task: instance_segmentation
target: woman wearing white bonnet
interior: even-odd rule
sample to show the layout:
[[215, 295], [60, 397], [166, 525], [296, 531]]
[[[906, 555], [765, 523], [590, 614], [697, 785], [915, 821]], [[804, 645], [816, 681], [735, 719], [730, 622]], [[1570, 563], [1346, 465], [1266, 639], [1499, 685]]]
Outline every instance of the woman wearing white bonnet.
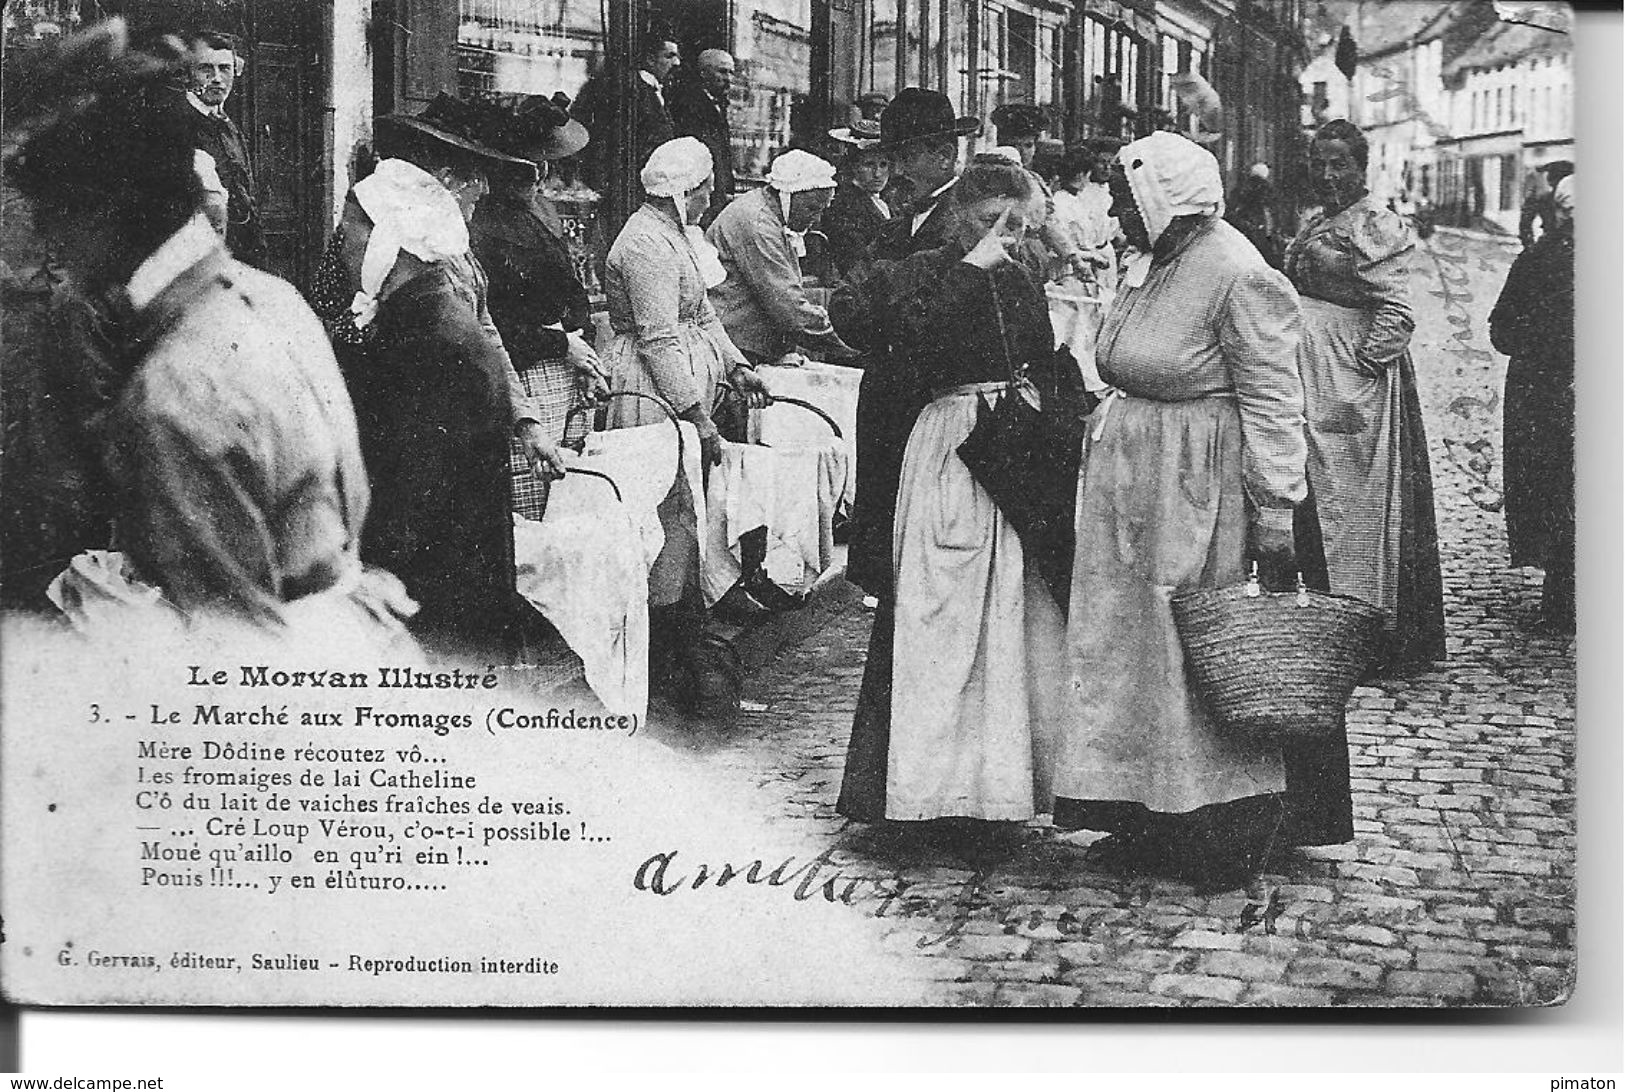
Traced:
[[[721, 280], [721, 268], [696, 225], [709, 203], [712, 185], [712, 160], [708, 148], [695, 137], [681, 137], [657, 146], [640, 173], [647, 200], [631, 215], [612, 246], [606, 259], [605, 290], [612, 337], [605, 361], [612, 374], [612, 389], [656, 394], [698, 430], [705, 453], [714, 462], [720, 454], [720, 436], [712, 418], [721, 385], [732, 384], [749, 400], [764, 402], [763, 386], [720, 322], [707, 297], [707, 288]], [[614, 427], [656, 423], [664, 418], [659, 409], [642, 399], [614, 399], [609, 418]]]
[[1223, 200], [1218, 165], [1205, 149], [1174, 133], [1158, 131], [1123, 148], [1111, 172], [1112, 210], [1135, 252], [1098, 340], [1099, 374], [1114, 389], [1090, 418], [1078, 491], [1076, 556], [1066, 643], [1068, 712], [1057, 745], [1055, 822], [1063, 828], [1111, 831], [1116, 836], [1091, 847], [1092, 858], [1103, 867], [1174, 874], [1200, 883], [1233, 886], [1263, 863], [1287, 786], [1280, 749], [1220, 734], [1189, 685], [1168, 601], [1172, 590], [1241, 583], [1252, 556], [1273, 586], [1293, 580], [1293, 509], [1306, 495], [1302, 392], [1297, 372], [1298, 302], [1293, 289], [1221, 215]]
[[802, 150], [791, 150], [777, 157], [771, 165], [766, 187], [737, 197], [721, 212], [706, 234], [718, 253], [727, 279], [711, 289], [710, 298], [735, 345], [753, 362], [770, 364], [798, 348], [815, 353], [824, 358], [849, 356], [851, 352], [836, 336], [825, 308], [810, 301], [803, 287], [801, 260], [806, 254], [805, 234], [834, 197], [836, 169], [823, 159]]
[[[696, 225], [711, 197], [713, 163], [707, 147], [695, 137], [679, 137], [653, 150], [640, 175], [647, 199], [628, 219], [607, 255], [604, 280], [611, 337], [602, 358], [610, 372], [612, 392], [630, 391], [659, 397], [698, 432], [703, 460], [713, 464], [721, 458], [721, 433], [713, 417], [728, 386], [739, 393], [748, 405], [765, 405], [766, 390], [723, 327], [707, 297], [707, 288], [724, 279], [718, 260]], [[651, 649], [666, 658], [653, 666], [651, 681], [682, 701], [726, 695], [726, 687], [707, 690], [711, 674], [700, 640], [705, 611], [699, 600], [699, 528], [691, 491], [704, 487], [681, 474], [658, 511], [666, 542], [650, 573]], [[609, 403], [609, 422], [612, 428], [664, 424], [667, 419], [659, 406], [643, 398], [615, 398]]]

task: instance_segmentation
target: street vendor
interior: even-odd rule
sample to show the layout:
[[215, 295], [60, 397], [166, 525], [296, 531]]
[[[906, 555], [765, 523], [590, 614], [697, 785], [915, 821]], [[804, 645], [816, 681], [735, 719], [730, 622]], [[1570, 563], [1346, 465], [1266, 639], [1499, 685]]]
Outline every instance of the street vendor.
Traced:
[[805, 234], [830, 202], [836, 189], [835, 167], [806, 151], [792, 150], [780, 155], [771, 165], [767, 186], [740, 197], [723, 210], [706, 234], [717, 251], [727, 278], [709, 290], [711, 301], [734, 344], [755, 364], [772, 364], [798, 348], [826, 358], [852, 355], [834, 331], [827, 310], [809, 299], [803, 285], [800, 260], [806, 253]]

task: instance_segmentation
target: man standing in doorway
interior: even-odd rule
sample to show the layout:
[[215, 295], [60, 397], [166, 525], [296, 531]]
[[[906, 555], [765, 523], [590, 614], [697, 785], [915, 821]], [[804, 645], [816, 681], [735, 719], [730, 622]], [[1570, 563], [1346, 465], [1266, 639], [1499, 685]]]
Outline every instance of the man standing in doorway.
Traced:
[[[652, 151], [676, 135], [665, 95], [665, 86], [671, 73], [681, 65], [676, 42], [657, 33], [647, 36], [636, 74], [636, 96], [632, 104], [634, 171], [640, 170]], [[588, 183], [596, 189], [604, 190], [618, 170], [619, 135], [614, 131], [616, 87], [612, 85], [605, 70], [600, 70], [583, 85], [570, 113], [589, 130], [590, 141], [586, 165], [589, 169]]]
[[728, 114], [736, 61], [730, 54], [720, 49], [705, 49], [698, 55], [697, 78], [681, 82], [672, 93], [671, 112], [677, 136], [694, 136], [706, 144], [711, 153], [714, 166], [714, 182], [711, 203], [701, 226], [708, 226], [732, 198], [734, 189], [733, 154]]
[[258, 191], [246, 142], [237, 124], [223, 110], [243, 66], [232, 39], [209, 31], [198, 31], [185, 36], [189, 51], [185, 87], [175, 89], [164, 107], [171, 120], [189, 133], [198, 152], [197, 165], [207, 199], [212, 198], [215, 210], [224, 205], [223, 233], [232, 256], [245, 264], [263, 267], [266, 261], [266, 246], [258, 209]]

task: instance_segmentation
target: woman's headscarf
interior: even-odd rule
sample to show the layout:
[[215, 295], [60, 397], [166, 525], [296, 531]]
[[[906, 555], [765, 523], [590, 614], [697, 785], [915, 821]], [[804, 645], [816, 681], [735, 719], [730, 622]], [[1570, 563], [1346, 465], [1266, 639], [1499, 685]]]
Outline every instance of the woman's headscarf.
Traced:
[[713, 163], [711, 153], [704, 143], [693, 137], [681, 137], [666, 142], [654, 149], [641, 171], [640, 178], [645, 192], [650, 195], [677, 199], [680, 218], [684, 214], [682, 197], [704, 183], [712, 175]]
[[716, 249], [706, 239], [698, 225], [687, 225], [684, 196], [704, 183], [712, 175], [713, 159], [707, 145], [693, 137], [681, 137], [663, 143], [652, 152], [640, 175], [645, 192], [651, 196], [673, 198], [677, 216], [692, 250], [706, 289], [714, 288], [727, 278]]
[[373, 223], [360, 270], [360, 288], [351, 304], [351, 314], [357, 329], [370, 325], [376, 315], [379, 303], [378, 294], [402, 249], [429, 263], [459, 256], [469, 249], [469, 232], [457, 201], [439, 180], [420, 167], [402, 159], [384, 159], [371, 175], [354, 186], [353, 196]]
[[793, 253], [800, 257], [806, 257], [805, 232], [794, 231], [789, 228], [791, 199], [794, 193], [836, 188], [836, 172], [834, 166], [818, 156], [799, 149], [792, 149], [777, 157], [771, 165], [766, 183], [777, 195], [786, 235]]
[[1553, 202], [1555, 207], [1572, 215], [1573, 211], [1573, 197], [1574, 175], [1569, 175], [1559, 181], [1553, 191]]
[[1181, 215], [1218, 215], [1224, 211], [1223, 185], [1217, 161], [1211, 153], [1191, 140], [1172, 132], [1158, 130], [1123, 147], [1117, 157], [1123, 166], [1151, 242], [1155, 244], [1172, 220]]

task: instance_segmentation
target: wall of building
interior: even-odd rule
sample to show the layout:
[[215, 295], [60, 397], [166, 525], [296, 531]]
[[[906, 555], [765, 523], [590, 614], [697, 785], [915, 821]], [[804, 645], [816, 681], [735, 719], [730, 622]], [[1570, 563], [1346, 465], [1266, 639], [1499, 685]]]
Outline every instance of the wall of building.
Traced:
[[349, 188], [355, 181], [359, 158], [370, 152], [373, 114], [373, 60], [370, 0], [333, 0], [331, 38], [331, 79], [326, 108], [328, 153], [324, 166], [331, 178], [331, 220], [336, 222]]

